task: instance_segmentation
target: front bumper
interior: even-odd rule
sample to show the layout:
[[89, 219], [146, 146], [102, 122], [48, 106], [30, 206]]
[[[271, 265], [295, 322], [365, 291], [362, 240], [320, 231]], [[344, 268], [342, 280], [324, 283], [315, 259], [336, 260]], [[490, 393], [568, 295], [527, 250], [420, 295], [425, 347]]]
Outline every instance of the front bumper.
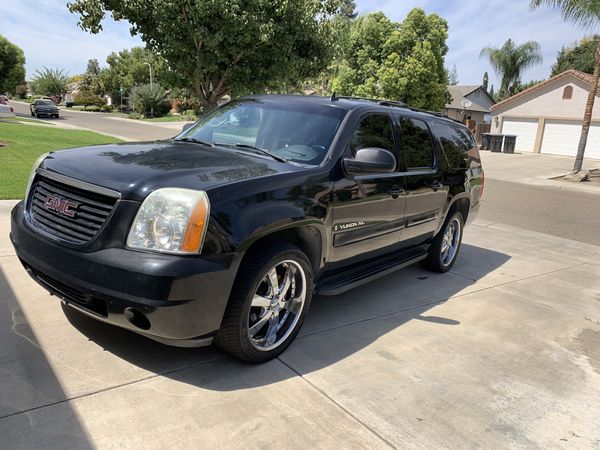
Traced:
[[43, 237], [25, 221], [22, 201], [12, 211], [10, 237], [18, 256], [28, 272], [39, 284], [71, 306], [96, 319], [134, 331], [166, 344], [178, 346], [198, 346], [210, 344], [220, 325], [235, 277], [236, 267], [234, 254], [227, 254], [212, 258], [205, 257], [168, 255], [137, 251], [119, 247], [106, 248], [87, 252], [67, 247]]

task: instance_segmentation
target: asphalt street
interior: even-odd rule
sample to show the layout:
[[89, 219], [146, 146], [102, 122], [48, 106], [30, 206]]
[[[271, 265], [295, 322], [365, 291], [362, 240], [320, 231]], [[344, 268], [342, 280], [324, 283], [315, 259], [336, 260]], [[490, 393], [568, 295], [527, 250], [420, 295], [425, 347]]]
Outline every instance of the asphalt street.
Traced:
[[[134, 140], [146, 141], [150, 140], [165, 139], [172, 137], [180, 132], [183, 124], [173, 123], [148, 123], [132, 120], [119, 120], [109, 114], [103, 113], [81, 112], [73, 111], [63, 107], [60, 110], [60, 119], [44, 118], [40, 120], [51, 122], [57, 122], [96, 131], [102, 133]], [[27, 117], [31, 117], [28, 104], [14, 102], [13, 105], [18, 116]]]
[[566, 190], [557, 182], [555, 187], [551, 186], [536, 186], [504, 181], [487, 177], [480, 214], [481, 218], [493, 222], [507, 224], [525, 229], [596, 245], [600, 245], [600, 188], [597, 193], [584, 191]]

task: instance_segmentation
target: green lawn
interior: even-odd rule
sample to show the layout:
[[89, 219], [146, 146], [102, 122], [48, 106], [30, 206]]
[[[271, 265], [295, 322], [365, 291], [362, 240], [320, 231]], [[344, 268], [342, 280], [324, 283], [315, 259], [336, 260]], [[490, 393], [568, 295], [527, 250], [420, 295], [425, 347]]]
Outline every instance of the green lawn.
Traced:
[[88, 131], [57, 129], [58, 128], [32, 126], [23, 124], [0, 123], [0, 143], [8, 145], [0, 147], [0, 199], [18, 199], [24, 196], [27, 180], [33, 163], [37, 157], [45, 152], [73, 147], [119, 142], [119, 140], [111, 137]]

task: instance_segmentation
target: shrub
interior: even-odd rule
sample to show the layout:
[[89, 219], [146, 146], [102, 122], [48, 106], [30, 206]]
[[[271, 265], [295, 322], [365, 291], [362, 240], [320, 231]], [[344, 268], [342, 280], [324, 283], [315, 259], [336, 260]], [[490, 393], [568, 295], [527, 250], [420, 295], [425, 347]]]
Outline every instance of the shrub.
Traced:
[[102, 107], [101, 105], [101, 110], [105, 112], [110, 112], [114, 109], [112, 105], [103, 105]]
[[101, 110], [102, 109], [98, 106], [85, 106], [84, 109], [84, 111], [93, 112], [100, 112]]
[[91, 94], [88, 92], [82, 91], [84, 92], [79, 92], [74, 96], [73, 100], [76, 104], [86, 106], [96, 106], [99, 108], [102, 106], [106, 105], [106, 100], [96, 95]]
[[79, 92], [75, 95], [73, 100], [75, 104], [86, 106], [92, 106], [101, 107], [105, 105], [106, 101], [102, 98], [87, 92], [83, 91]]
[[132, 119], [138, 120], [143, 119], [144, 116], [141, 114], [136, 112], [132, 112], [130, 113], [129, 114], [129, 118]]
[[[153, 109], [156, 115], [160, 115], [166, 113], [170, 108], [170, 104], [164, 101], [166, 94], [165, 90], [160, 85], [154, 84], [151, 88], [148, 84], [138, 86], [132, 89], [132, 103], [134, 111], [144, 116], [149, 116]], [[165, 110], [165, 103], [167, 109]]]

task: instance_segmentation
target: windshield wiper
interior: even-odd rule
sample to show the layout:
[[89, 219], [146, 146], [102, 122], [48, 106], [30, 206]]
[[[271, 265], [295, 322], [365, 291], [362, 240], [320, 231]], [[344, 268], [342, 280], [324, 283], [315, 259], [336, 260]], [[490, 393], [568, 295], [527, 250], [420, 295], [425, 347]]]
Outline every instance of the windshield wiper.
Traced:
[[184, 138], [174, 139], [177, 141], [189, 142], [194, 143], [200, 144], [211, 147], [215, 146], [212, 143], [198, 139], [189, 137], [182, 137]]
[[247, 144], [237, 143], [214, 142], [213, 144], [217, 146], [225, 146], [241, 148], [252, 150], [256, 153], [262, 154], [270, 157], [275, 160], [280, 162], [289, 163], [289, 161], [285, 158], [275, 154], [267, 150]]

